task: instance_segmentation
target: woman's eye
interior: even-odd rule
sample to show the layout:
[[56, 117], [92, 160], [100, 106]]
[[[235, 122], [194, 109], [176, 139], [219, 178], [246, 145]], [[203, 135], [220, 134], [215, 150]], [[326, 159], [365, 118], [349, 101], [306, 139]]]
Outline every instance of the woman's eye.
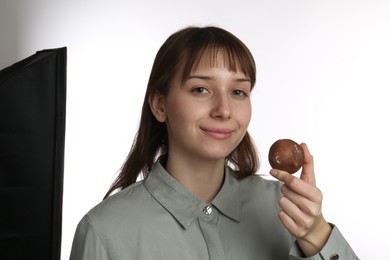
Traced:
[[247, 96], [246, 92], [242, 91], [243, 90], [235, 89], [237, 90], [233, 90], [233, 95], [244, 97]]
[[197, 87], [193, 89], [192, 88], [192, 92], [198, 94], [203, 94], [208, 93], [208, 90], [204, 87]]

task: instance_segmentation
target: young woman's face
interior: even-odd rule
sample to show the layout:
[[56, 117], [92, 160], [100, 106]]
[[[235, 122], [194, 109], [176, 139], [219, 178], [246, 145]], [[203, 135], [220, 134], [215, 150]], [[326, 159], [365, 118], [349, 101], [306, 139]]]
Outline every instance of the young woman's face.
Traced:
[[251, 116], [251, 103], [250, 99], [251, 85], [250, 80], [240, 71], [236, 72], [228, 70], [224, 65], [224, 62], [218, 60], [211, 66], [208, 59], [203, 59], [197, 67], [190, 74], [188, 78], [183, 81], [178, 72], [171, 83], [169, 92], [162, 102], [165, 124], [166, 122], [169, 144], [169, 156], [187, 156], [187, 158], [192, 158], [218, 160], [225, 159], [237, 146], [241, 141], [247, 130]]

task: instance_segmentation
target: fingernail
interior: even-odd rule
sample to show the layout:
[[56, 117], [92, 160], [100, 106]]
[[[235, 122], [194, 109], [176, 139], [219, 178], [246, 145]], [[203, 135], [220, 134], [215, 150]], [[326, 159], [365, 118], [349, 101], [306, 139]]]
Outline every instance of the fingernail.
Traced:
[[273, 169], [271, 169], [270, 172], [271, 175], [275, 177], [277, 176], [279, 172], [277, 170]]

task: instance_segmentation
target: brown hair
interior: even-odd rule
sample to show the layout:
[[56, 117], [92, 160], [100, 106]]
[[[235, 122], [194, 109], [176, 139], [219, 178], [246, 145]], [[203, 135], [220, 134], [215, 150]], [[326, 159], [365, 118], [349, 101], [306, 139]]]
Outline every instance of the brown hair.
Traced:
[[[205, 52], [211, 53], [210, 63], [214, 62], [218, 52], [223, 54], [225, 64], [229, 70], [236, 71], [240, 70], [251, 80], [251, 89], [254, 87], [256, 79], [256, 68], [254, 60], [248, 48], [236, 36], [225, 30], [217, 27], [209, 26], [207, 27], [188, 27], [178, 31], [170, 36], [160, 48], [155, 58], [146, 91], [143, 105], [139, 128], [128, 156], [118, 176], [111, 186], [104, 198], [108, 197], [111, 193], [117, 189], [123, 189], [137, 181], [138, 176], [141, 174], [146, 177], [159, 155], [166, 155], [168, 151], [167, 133], [165, 125], [156, 120], [149, 106], [148, 98], [151, 93], [158, 93], [164, 95], [168, 93], [171, 81], [178, 71], [180, 66], [183, 66], [181, 71], [183, 72], [182, 79], [186, 79], [189, 75], [192, 69], [198, 65], [202, 57]], [[227, 156], [226, 161], [233, 166], [239, 178], [243, 178], [253, 174], [258, 170], [259, 162], [257, 154], [251, 138], [248, 132], [247, 132], [241, 142], [231, 154]]]

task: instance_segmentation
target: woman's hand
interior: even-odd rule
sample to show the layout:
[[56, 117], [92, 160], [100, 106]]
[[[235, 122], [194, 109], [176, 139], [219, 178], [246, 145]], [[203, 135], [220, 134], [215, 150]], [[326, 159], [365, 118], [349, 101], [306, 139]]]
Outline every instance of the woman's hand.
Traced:
[[314, 170], [313, 157], [310, 153], [306, 144], [300, 144], [304, 152], [304, 162], [300, 178], [281, 170], [273, 169], [269, 173], [284, 184], [281, 188], [282, 196], [279, 202], [281, 209], [279, 216], [282, 223], [291, 234], [297, 238], [298, 243], [306, 256], [310, 256], [314, 255], [320, 251], [326, 243], [328, 239], [332, 229], [329, 223], [326, 222], [321, 212], [323, 195], [321, 191], [316, 186]]

